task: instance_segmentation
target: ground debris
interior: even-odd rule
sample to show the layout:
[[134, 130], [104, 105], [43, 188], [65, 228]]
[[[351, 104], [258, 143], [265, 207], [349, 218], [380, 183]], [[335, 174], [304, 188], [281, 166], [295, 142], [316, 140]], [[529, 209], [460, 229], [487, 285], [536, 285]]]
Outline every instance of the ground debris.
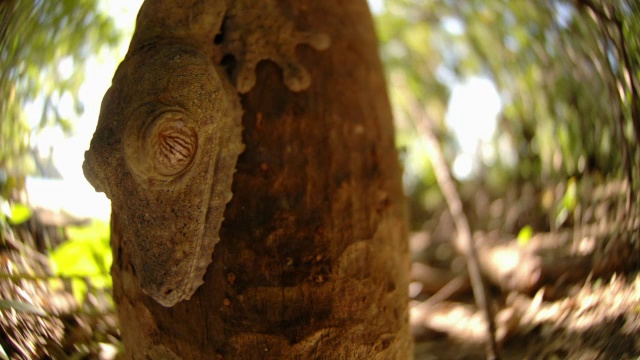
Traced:
[[[629, 187], [626, 181], [613, 181], [597, 186], [585, 181], [579, 196], [579, 201], [570, 218], [557, 228], [536, 232], [524, 242], [512, 235], [495, 229], [474, 232], [483, 275], [493, 283], [492, 293], [497, 331], [496, 336], [504, 359], [637, 359], [640, 354], [640, 286], [638, 234], [639, 230], [638, 201], [630, 202]], [[422, 252], [412, 255], [418, 265], [412, 266], [412, 326], [416, 340], [416, 359], [483, 359], [486, 334], [479, 330], [486, 328], [483, 317], [471, 300], [468, 283], [459, 264], [460, 255], [453, 252], [442, 251], [447, 240], [439, 241], [429, 234], [412, 237], [412, 248]], [[420, 284], [431, 278], [438, 278], [437, 286]], [[456, 283], [455, 292], [446, 288]], [[456, 239], [455, 232], [447, 237]], [[511, 218], [512, 223], [522, 222]]]

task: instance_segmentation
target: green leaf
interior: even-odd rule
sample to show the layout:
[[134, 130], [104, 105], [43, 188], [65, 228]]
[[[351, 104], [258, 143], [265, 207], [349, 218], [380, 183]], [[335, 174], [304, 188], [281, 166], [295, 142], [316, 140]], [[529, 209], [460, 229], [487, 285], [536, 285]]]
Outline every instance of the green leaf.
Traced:
[[91, 241], [99, 239], [104, 239], [108, 240], [110, 237], [110, 228], [108, 222], [95, 220], [88, 226], [71, 226], [66, 228], [66, 230], [70, 240], [79, 241]]
[[11, 224], [16, 225], [23, 223], [28, 220], [31, 216], [31, 210], [27, 206], [17, 203], [11, 204], [11, 212], [8, 219]]
[[531, 239], [533, 234], [533, 230], [531, 226], [530, 225], [526, 225], [520, 230], [518, 234], [517, 239], [519, 245], [522, 246], [526, 245], [530, 240]]
[[88, 292], [88, 287], [86, 283], [86, 282], [80, 279], [74, 278], [71, 282], [72, 287], [72, 291], [74, 298], [78, 304], [82, 304]]
[[99, 275], [103, 274], [100, 267], [96, 262], [93, 254], [94, 250], [92, 243], [80, 241], [68, 241], [61, 245], [50, 254], [50, 258], [53, 262], [55, 266], [56, 274], [64, 276], [86, 276]]
[[566, 221], [569, 216], [569, 210], [565, 207], [561, 207], [561, 208], [558, 212], [555, 219], [555, 227], [559, 227]]
[[577, 186], [575, 178], [571, 177], [567, 184], [567, 189], [565, 192], [562, 202], [562, 206], [568, 210], [573, 211], [577, 204]]
[[56, 274], [60, 276], [74, 277], [71, 284], [74, 297], [79, 303], [84, 300], [89, 289], [88, 284], [82, 278], [90, 282], [91, 286], [97, 288], [110, 288], [112, 284], [110, 273], [110, 269], [112, 262], [112, 254], [109, 241], [109, 226], [107, 222], [95, 221], [89, 226], [73, 227], [67, 228], [70, 239], [51, 252], [49, 256]]

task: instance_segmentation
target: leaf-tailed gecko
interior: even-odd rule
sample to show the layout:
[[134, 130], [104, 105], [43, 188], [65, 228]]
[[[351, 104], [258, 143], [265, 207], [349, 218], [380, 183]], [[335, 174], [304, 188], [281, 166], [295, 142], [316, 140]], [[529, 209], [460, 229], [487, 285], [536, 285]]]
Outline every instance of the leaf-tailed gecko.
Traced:
[[[201, 284], [217, 242], [225, 208], [232, 196], [231, 187], [237, 159], [244, 149], [242, 141], [242, 110], [238, 94], [247, 92], [256, 84], [255, 69], [259, 61], [266, 59], [273, 61], [283, 69], [283, 80], [291, 91], [302, 91], [310, 85], [310, 75], [296, 59], [295, 49], [298, 44], [307, 44], [318, 50], [326, 49], [330, 43], [328, 35], [298, 30], [274, 0], [253, 1], [249, 0], [147, 0], [141, 7], [128, 53], [116, 71], [111, 87], [104, 96], [98, 123], [83, 165], [84, 174], [97, 191], [104, 192], [112, 200], [113, 216], [117, 216], [122, 230], [122, 245], [127, 247], [142, 290], [167, 308], [191, 297]], [[224, 56], [233, 56], [236, 68], [230, 78], [220, 64]]]

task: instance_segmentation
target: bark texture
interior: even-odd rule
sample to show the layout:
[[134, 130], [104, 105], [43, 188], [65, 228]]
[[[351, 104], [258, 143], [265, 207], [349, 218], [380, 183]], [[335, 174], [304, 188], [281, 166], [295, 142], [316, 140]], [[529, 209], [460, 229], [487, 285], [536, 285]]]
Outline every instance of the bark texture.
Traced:
[[281, 69], [268, 61], [258, 65], [256, 87], [242, 97], [245, 152], [240, 156], [233, 184], [233, 198], [227, 207], [220, 237], [202, 285], [190, 300], [165, 308], [141, 292], [126, 248], [121, 246], [121, 225], [114, 219], [112, 227], [114, 297], [117, 305], [127, 358], [146, 359], [402, 359], [411, 357], [412, 346], [408, 323], [408, 279], [409, 265], [405, 223], [405, 208], [400, 179], [401, 172], [394, 146], [392, 120], [371, 17], [365, 0], [338, 1], [287, 0], [280, 3], [294, 18], [300, 28], [311, 28], [331, 35], [331, 47], [322, 53], [300, 45], [298, 55], [311, 74], [312, 86], [299, 94], [292, 92], [283, 85]]

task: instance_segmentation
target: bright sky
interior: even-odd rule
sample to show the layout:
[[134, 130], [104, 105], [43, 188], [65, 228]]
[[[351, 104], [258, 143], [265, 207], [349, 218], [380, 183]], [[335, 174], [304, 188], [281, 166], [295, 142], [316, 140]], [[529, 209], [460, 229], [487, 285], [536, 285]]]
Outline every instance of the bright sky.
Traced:
[[479, 161], [490, 161], [496, 156], [492, 153], [493, 149], [491, 142], [495, 134], [497, 123], [497, 117], [501, 109], [501, 101], [495, 85], [486, 78], [475, 77], [469, 79], [465, 82], [457, 84], [453, 87], [452, 94], [449, 101], [446, 117], [446, 122], [457, 138], [460, 148], [460, 152], [454, 161], [452, 171], [456, 178], [463, 179], [470, 177], [474, 172]]
[[[125, 33], [124, 40], [116, 52], [117, 58], [111, 53], [104, 51], [89, 59], [86, 68], [85, 81], [81, 87], [79, 97], [84, 105], [85, 112], [74, 123], [74, 135], [70, 137], [64, 135], [59, 128], [51, 128], [32, 141], [38, 144], [39, 150], [48, 153], [51, 147], [54, 161], [64, 180], [37, 179], [31, 178], [27, 179], [27, 188], [31, 204], [57, 210], [62, 210], [80, 217], [92, 217], [107, 220], [110, 215], [110, 203], [103, 193], [97, 193], [86, 180], [82, 172], [82, 165], [84, 158], [84, 151], [88, 149], [91, 138], [96, 126], [103, 96], [110, 85], [112, 77], [118, 64], [128, 48], [129, 39], [134, 27], [136, 15], [143, 0], [102, 0], [99, 5], [114, 18], [116, 26]], [[70, 99], [62, 98], [60, 104], [61, 113], [68, 112], [72, 114]], [[27, 111], [39, 120], [39, 109], [35, 108]], [[73, 64], [68, 64], [71, 70]]]

